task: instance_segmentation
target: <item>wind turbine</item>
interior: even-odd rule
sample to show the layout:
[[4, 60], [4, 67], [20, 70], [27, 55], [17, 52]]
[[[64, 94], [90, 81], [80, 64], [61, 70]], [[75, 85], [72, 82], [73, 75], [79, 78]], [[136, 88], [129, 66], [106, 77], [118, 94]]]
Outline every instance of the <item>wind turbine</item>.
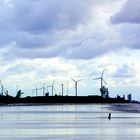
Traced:
[[43, 93], [43, 97], [45, 94], [45, 89], [46, 91], [45, 87], [45, 83], [43, 83], [43, 88], [42, 86]]
[[64, 84], [61, 84], [62, 91], [62, 95], [63, 97], [64, 89]]
[[72, 78], [70, 78], [74, 81], [75, 85], [75, 95], [77, 96], [78, 91], [77, 86], [78, 82], [82, 81], [84, 79], [77, 80], [77, 81]]
[[69, 83], [67, 81], [67, 95], [69, 95]]
[[3, 95], [4, 91], [4, 87], [0, 79], [1, 91], [1, 95]]
[[38, 90], [42, 90], [43, 94], [44, 97], [45, 94], [45, 89], [46, 91], [45, 84], [46, 83], [43, 83], [43, 87], [42, 87]]
[[99, 80], [100, 78], [101, 82], [101, 89], [103, 86], [103, 82], [107, 85], [106, 81], [103, 79], [103, 77], [105, 69], [104, 69], [101, 75], [102, 76], [94, 79], [92, 80]]
[[38, 95], [38, 89], [35, 83], [35, 89], [32, 89], [32, 93], [36, 92], [35, 93], [37, 97]]
[[55, 81], [51, 84], [53, 85], [47, 86], [47, 88], [51, 87], [52, 93], [52, 97], [53, 95], [54, 87]]

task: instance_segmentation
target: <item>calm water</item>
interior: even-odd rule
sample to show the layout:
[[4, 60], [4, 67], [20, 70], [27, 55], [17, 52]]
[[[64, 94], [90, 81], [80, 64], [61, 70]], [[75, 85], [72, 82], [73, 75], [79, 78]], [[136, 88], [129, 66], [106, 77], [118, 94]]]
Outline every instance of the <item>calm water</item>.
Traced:
[[[0, 139], [3, 140], [95, 140], [119, 140], [124, 139], [128, 140], [131, 139], [135, 140], [136, 139], [140, 139], [140, 109], [139, 105], [99, 105], [91, 104], [89, 105], [62, 105], [30, 106], [26, 106], [4, 107], [0, 107]], [[112, 114], [112, 119], [110, 120], [107, 119], [109, 112], [113, 113]]]

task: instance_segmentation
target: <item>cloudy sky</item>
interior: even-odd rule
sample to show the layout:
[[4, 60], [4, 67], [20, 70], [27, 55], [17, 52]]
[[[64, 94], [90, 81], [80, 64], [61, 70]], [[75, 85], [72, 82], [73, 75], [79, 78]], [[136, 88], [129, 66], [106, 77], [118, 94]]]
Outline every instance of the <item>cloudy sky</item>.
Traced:
[[[71, 77], [77, 80], [82, 79], [84, 80], [79, 83], [79, 95], [98, 94], [99, 96], [99, 89], [100, 85], [99, 81], [94, 81], [93, 79], [100, 76], [104, 68], [105, 69], [104, 78], [108, 84], [107, 86], [110, 92], [110, 96], [115, 96], [118, 94], [122, 95], [125, 94], [132, 93], [135, 100], [140, 100], [140, 55], [140, 11], [139, 13], [140, 5], [140, 0], [60, 0], [1, 0], [0, 5], [0, 78], [5, 88], [8, 89], [11, 95], [15, 95], [16, 89], [21, 89], [25, 92], [25, 96], [33, 95], [32, 90], [36, 85], [39, 89], [45, 81], [46, 85], [51, 85], [54, 80], [56, 91], [58, 94], [61, 90], [61, 84], [64, 83], [65, 95], [67, 92], [67, 81], [69, 84], [69, 95], [74, 95], [74, 84]], [[38, 94], [42, 95], [42, 90]]]

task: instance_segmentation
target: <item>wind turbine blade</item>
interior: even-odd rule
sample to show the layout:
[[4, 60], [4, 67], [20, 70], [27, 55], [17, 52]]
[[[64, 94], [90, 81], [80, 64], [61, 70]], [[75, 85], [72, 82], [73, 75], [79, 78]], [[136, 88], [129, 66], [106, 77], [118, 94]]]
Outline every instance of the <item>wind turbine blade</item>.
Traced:
[[100, 76], [99, 78], [91, 79], [94, 80], [98, 80], [102, 78]]
[[37, 85], [35, 83], [35, 89], [37, 89]]
[[53, 87], [53, 89], [56, 93], [58, 91]]
[[76, 82], [72, 77], [71, 79], [75, 82]]
[[53, 87], [55, 83], [55, 80], [52, 84]]
[[38, 90], [42, 90], [44, 88], [38, 88]]
[[107, 85], [106, 81], [102, 78], [102, 79], [106, 85]]
[[101, 75], [102, 78], [105, 71], [105, 69], [104, 69]]
[[79, 82], [83, 80], [84, 79], [81, 79], [76, 82]]

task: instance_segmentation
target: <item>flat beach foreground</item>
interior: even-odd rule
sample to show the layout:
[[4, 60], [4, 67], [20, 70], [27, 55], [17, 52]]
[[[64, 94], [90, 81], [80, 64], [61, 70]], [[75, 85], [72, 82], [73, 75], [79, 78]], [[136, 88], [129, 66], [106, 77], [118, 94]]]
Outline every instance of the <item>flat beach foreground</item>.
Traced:
[[[140, 104], [117, 104], [113, 105], [103, 104], [104, 105], [98, 104], [78, 105], [56, 105], [34, 106], [20, 106], [0, 107], [0, 139], [3, 140], [62, 140], [94, 140], [92, 139], [99, 140], [119, 140], [124, 139], [131, 140], [140, 139]], [[111, 118], [109, 121], [108, 116], [109, 113], [111, 113]]]

